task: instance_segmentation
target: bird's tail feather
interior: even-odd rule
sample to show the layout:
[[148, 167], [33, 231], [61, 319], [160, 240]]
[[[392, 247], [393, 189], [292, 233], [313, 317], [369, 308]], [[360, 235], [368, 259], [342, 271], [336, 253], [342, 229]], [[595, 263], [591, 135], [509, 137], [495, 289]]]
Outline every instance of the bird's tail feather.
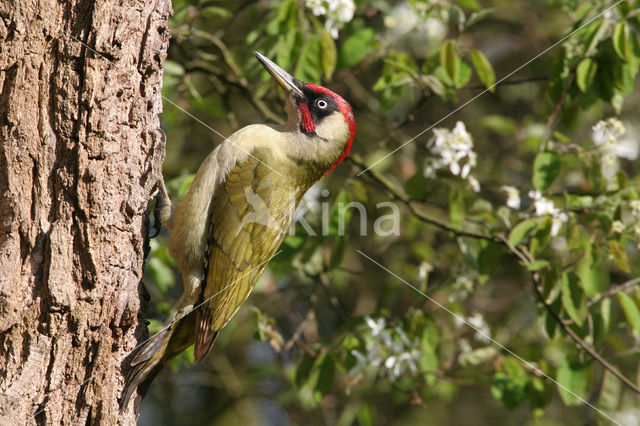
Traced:
[[218, 334], [218, 331], [212, 331], [212, 323], [211, 312], [203, 306], [202, 308], [197, 310], [196, 315], [195, 331], [194, 354], [195, 363], [200, 363], [208, 354], [211, 350]]
[[125, 410], [134, 391], [138, 389], [140, 394], [144, 394], [152, 381], [164, 365], [188, 347], [194, 343], [195, 315], [188, 315], [178, 321], [174, 321], [170, 326], [162, 330], [151, 338], [137, 351], [130, 364], [131, 368], [127, 376], [124, 393], [120, 401], [120, 411]]

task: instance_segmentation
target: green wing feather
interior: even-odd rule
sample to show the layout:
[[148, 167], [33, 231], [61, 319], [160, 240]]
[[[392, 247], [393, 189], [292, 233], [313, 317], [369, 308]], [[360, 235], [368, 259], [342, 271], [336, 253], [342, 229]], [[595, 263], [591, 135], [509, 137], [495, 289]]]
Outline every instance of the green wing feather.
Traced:
[[294, 209], [308, 186], [300, 185], [286, 177], [278, 175], [258, 160], [274, 165], [274, 160], [265, 157], [270, 156], [269, 149], [254, 151], [254, 156], [235, 166], [216, 192], [211, 211], [212, 231], [209, 242], [210, 254], [208, 271], [202, 299], [206, 303], [200, 308], [197, 321], [194, 353], [196, 360], [201, 360], [209, 351], [217, 333], [232, 317], [249, 295], [264, 268], [281, 243], [288, 230]]
[[[308, 165], [281, 164], [272, 157], [270, 149], [261, 148], [252, 150], [252, 155], [232, 168], [224, 181], [216, 187], [210, 211], [211, 220], [207, 244], [208, 262], [203, 262], [207, 270], [205, 282], [200, 287], [200, 303], [205, 302], [195, 312], [175, 321], [166, 329], [152, 337], [133, 357], [121, 406], [122, 411], [137, 387], [143, 393], [161, 367], [189, 346], [195, 344], [194, 353], [196, 361], [201, 361], [210, 350], [220, 329], [228, 322], [246, 299], [269, 260], [273, 256], [286, 234], [295, 208], [306, 191], [322, 174], [310, 173]], [[282, 170], [282, 174], [275, 173], [273, 169]]]

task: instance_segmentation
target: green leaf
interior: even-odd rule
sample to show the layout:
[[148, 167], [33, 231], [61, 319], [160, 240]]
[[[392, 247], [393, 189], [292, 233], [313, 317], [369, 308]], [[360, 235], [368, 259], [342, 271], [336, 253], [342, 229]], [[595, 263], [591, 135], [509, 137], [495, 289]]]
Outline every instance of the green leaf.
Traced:
[[355, 32], [345, 40], [339, 50], [338, 57], [338, 68], [345, 68], [352, 67], [359, 63], [366, 55], [370, 49], [375, 37], [375, 33], [373, 29], [369, 28], [365, 28]]
[[173, 271], [170, 266], [156, 257], [151, 257], [146, 265], [147, 272], [151, 277], [155, 286], [161, 294], [163, 298], [167, 299], [169, 290], [175, 286], [175, 280]]
[[276, 61], [282, 68], [286, 70], [290, 69], [295, 62], [297, 56], [297, 52], [300, 46], [300, 31], [296, 28], [290, 28], [284, 36], [280, 36], [277, 48]]
[[514, 408], [527, 398], [526, 390], [528, 380], [526, 372], [520, 363], [516, 360], [512, 358], [505, 358], [502, 370], [494, 374], [492, 381], [491, 391], [493, 396], [506, 408]]
[[481, 9], [483, 7], [475, 0], [457, 0], [456, 2], [462, 7], [473, 11], [477, 11]]
[[493, 68], [491, 64], [486, 57], [481, 51], [477, 50], [472, 50], [470, 54], [471, 54], [471, 59], [475, 70], [482, 83], [492, 92], [496, 89], [493, 86], [495, 82], [495, 73]]
[[587, 1], [582, 3], [574, 10], [569, 11], [574, 22], [581, 21], [587, 14], [593, 10], [594, 5], [592, 1]]
[[455, 49], [454, 43], [450, 40], [444, 43], [441, 48], [440, 53], [440, 64], [449, 78], [454, 82], [457, 81], [460, 63], [458, 59]]
[[568, 198], [569, 204], [569, 208], [577, 210], [587, 209], [593, 206], [594, 202], [594, 198], [591, 196], [569, 195]]
[[341, 264], [344, 254], [345, 249], [347, 244], [347, 239], [346, 235], [342, 235], [337, 237], [334, 241], [329, 262], [329, 269], [333, 269], [337, 267]]
[[469, 81], [472, 73], [471, 68], [466, 62], [459, 58], [455, 61], [457, 62], [457, 68], [458, 70], [457, 75], [454, 81], [455, 88], [460, 88], [466, 85]]
[[427, 178], [425, 177], [423, 173], [419, 171], [406, 182], [405, 186], [405, 190], [408, 196], [412, 199], [416, 200], [421, 201], [425, 200], [429, 192], [429, 187]]
[[276, 18], [269, 22], [266, 29], [267, 34], [272, 35], [282, 34], [288, 29], [296, 27], [297, 17], [297, 0], [284, 0], [280, 6]]
[[501, 246], [496, 243], [489, 241], [483, 239], [480, 243], [481, 247], [477, 259], [477, 263], [478, 271], [480, 275], [489, 275], [493, 270], [497, 264], [500, 258], [501, 252]]
[[562, 303], [563, 307], [569, 316], [578, 326], [582, 326], [587, 314], [586, 297], [580, 285], [578, 276], [572, 272], [563, 273], [562, 284]]
[[182, 76], [186, 73], [185, 72], [184, 68], [178, 63], [174, 61], [167, 59], [164, 64], [164, 71], [166, 74], [178, 76]]
[[373, 409], [370, 404], [363, 403], [359, 408], [357, 415], [358, 424], [362, 426], [373, 426], [375, 425]]
[[323, 71], [324, 74], [327, 79], [331, 78], [336, 67], [337, 61], [337, 51], [335, 43], [328, 30], [323, 29], [320, 36], [321, 48], [321, 59]]
[[498, 351], [492, 346], [489, 346], [477, 349], [476, 349], [461, 355], [458, 360], [461, 366], [466, 367], [479, 365], [488, 362], [492, 360], [498, 355]]
[[307, 42], [302, 49], [295, 72], [297, 78], [307, 82], [319, 83], [321, 78], [320, 49], [320, 42], [317, 37], [313, 36]]
[[559, 157], [557, 153], [552, 151], [546, 151], [538, 154], [535, 159], [534, 163], [533, 180], [533, 184], [535, 188], [542, 192], [548, 188], [558, 176], [559, 172]]
[[614, 240], [610, 240], [609, 243], [610, 251], [616, 263], [624, 273], [630, 273], [631, 269], [629, 259], [627, 253], [618, 241]]
[[449, 208], [450, 222], [452, 226], [457, 228], [461, 226], [464, 220], [465, 216], [464, 195], [462, 190], [458, 188], [453, 188], [450, 193], [449, 202], [450, 203]]
[[629, 29], [626, 21], [622, 21], [617, 24], [614, 30], [613, 39], [613, 45], [616, 52], [620, 58], [626, 61], [629, 61], [631, 57], [631, 47], [629, 37]]
[[320, 356], [319, 356], [314, 365], [314, 369], [318, 367], [318, 375], [314, 395], [318, 403], [327, 394], [332, 390], [335, 370], [335, 363], [332, 354], [325, 354]]
[[551, 383], [546, 378], [538, 377], [532, 377], [527, 388], [529, 403], [532, 409], [534, 419], [535, 418], [540, 418], [544, 413], [546, 408], [552, 400], [553, 394], [553, 388]]
[[177, 200], [181, 200], [185, 196], [193, 181], [195, 177], [195, 174], [184, 174], [176, 177], [167, 182], [166, 186], [170, 193], [177, 194]]
[[591, 298], [608, 287], [610, 280], [608, 267], [604, 265], [598, 254], [600, 250], [598, 245], [587, 235], [581, 232], [577, 227], [572, 231], [578, 233], [579, 240], [575, 248], [582, 251], [583, 255], [578, 262], [576, 272], [580, 278], [580, 282], [587, 296]]
[[494, 10], [493, 8], [486, 8], [488, 9], [483, 9], [472, 13], [468, 16], [465, 27], [468, 28], [486, 18], [495, 11]]
[[570, 406], [579, 406], [584, 404], [584, 400], [588, 399], [587, 393], [590, 381], [589, 368], [578, 363], [566, 362], [560, 366], [557, 372], [556, 379], [558, 383], [558, 391], [565, 405]]
[[536, 260], [525, 265], [529, 271], [537, 271], [547, 267], [550, 266], [550, 262], [546, 260]]
[[509, 235], [508, 239], [511, 245], [516, 246], [520, 244], [527, 236], [538, 225], [539, 219], [527, 219], [517, 224], [511, 231]]
[[559, 142], [567, 144], [572, 140], [569, 137], [559, 132], [555, 131], [553, 133], [554, 136]]
[[[554, 317], [548, 313], [545, 313], [545, 331], [549, 337], [553, 338], [555, 332], [558, 328], [558, 325]], [[561, 298], [557, 298], [551, 305], [555, 312], [558, 312], [561, 308]]]
[[207, 6], [200, 11], [201, 16], [208, 18], [214, 18], [227, 19], [233, 16], [232, 12], [222, 7], [214, 6]]
[[616, 295], [621, 306], [629, 323], [633, 329], [636, 333], [640, 333], [640, 310], [636, 302], [632, 297], [627, 294], [623, 292], [618, 292]]
[[438, 79], [445, 85], [449, 87], [453, 86], [454, 84], [453, 80], [450, 78], [445, 70], [442, 66], [438, 66], [433, 72], [433, 76], [434, 76]]
[[576, 69], [576, 81], [579, 88], [582, 92], [587, 92], [593, 81], [597, 71], [597, 63], [593, 59], [589, 58], [584, 58], [578, 65]]
[[314, 362], [314, 358], [309, 355], [305, 353], [301, 362], [297, 365], [294, 381], [297, 386], [300, 387], [307, 381], [310, 375]]
[[607, 370], [605, 370], [603, 376], [602, 383], [598, 399], [598, 407], [609, 412], [615, 411], [618, 407], [622, 391], [622, 383], [620, 380]]
[[597, 320], [595, 325], [594, 338], [597, 343], [601, 343], [607, 338], [611, 328], [611, 318], [612, 314], [611, 309], [612, 302], [610, 298], [606, 298], [600, 302], [597, 312], [594, 314], [594, 318]]
[[495, 114], [484, 116], [481, 120], [482, 125], [487, 128], [498, 133], [505, 135], [512, 135], [518, 128], [518, 124], [515, 120], [501, 115]]
[[540, 222], [536, 232], [532, 238], [529, 247], [530, 252], [534, 256], [538, 255], [548, 244], [551, 239], [551, 235], [552, 221], [551, 217], [547, 216]]
[[441, 80], [436, 77], [437, 76], [431, 75], [420, 75], [420, 78], [424, 84], [425, 84], [437, 95], [441, 97], [445, 95], [446, 91], [445, 87]]

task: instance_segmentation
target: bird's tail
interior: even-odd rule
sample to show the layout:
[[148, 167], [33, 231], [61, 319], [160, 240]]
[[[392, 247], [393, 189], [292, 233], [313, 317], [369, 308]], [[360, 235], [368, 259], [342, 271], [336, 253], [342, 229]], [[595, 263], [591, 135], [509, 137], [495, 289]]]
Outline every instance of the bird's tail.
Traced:
[[120, 410], [124, 411], [129, 404], [130, 399], [136, 389], [142, 394], [146, 392], [152, 381], [165, 364], [194, 343], [195, 315], [187, 315], [159, 332], [150, 339], [137, 351], [130, 364], [130, 370], [127, 376], [124, 393], [120, 401]]

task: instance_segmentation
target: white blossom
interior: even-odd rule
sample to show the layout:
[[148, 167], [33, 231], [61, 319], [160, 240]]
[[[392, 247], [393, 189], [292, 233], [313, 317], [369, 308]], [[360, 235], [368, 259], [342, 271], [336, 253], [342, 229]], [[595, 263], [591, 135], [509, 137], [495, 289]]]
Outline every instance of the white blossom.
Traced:
[[640, 426], [640, 408], [631, 407], [610, 413], [616, 420], [620, 424], [627, 426]]
[[512, 227], [510, 219], [511, 213], [510, 209], [508, 207], [504, 206], [499, 206], [496, 212], [499, 218], [500, 217], [501, 218], [507, 227], [507, 228], [511, 228]]
[[512, 209], [519, 210], [521, 206], [521, 202], [519, 190], [512, 186], [503, 185], [499, 188], [503, 191], [507, 193], [507, 200], [506, 205]]
[[459, 315], [454, 315], [454, 322], [455, 326], [459, 329], [466, 325], [472, 328], [475, 332], [474, 338], [478, 341], [484, 343], [488, 343], [491, 339], [491, 331], [483, 316], [477, 312], [472, 315], [465, 318]]
[[420, 264], [418, 272], [418, 277], [421, 282], [425, 281], [428, 277], [429, 273], [434, 270], [433, 265], [432, 265], [428, 262], [424, 261]]
[[375, 337], [381, 334], [381, 332], [385, 329], [386, 325], [386, 322], [384, 318], [381, 318], [376, 321], [367, 316], [365, 320], [367, 324], [371, 330], [373, 336]]
[[317, 16], [325, 15], [327, 13], [327, 9], [323, 0], [306, 0], [306, 7], [312, 10], [312, 13]]
[[615, 145], [615, 142], [627, 132], [621, 121], [614, 117], [612, 117], [606, 120], [601, 120], [592, 127], [592, 137], [596, 145], [601, 146], [609, 144]]
[[432, 157], [427, 160], [424, 171], [425, 177], [434, 177], [436, 170], [447, 169], [454, 175], [466, 179], [475, 192], [479, 192], [480, 188], [479, 181], [470, 173], [476, 164], [477, 156], [473, 149], [473, 141], [471, 135], [467, 132], [464, 122], [458, 121], [453, 130], [442, 128], [437, 128], [433, 129], [434, 136], [428, 143]]
[[396, 49], [409, 51], [413, 57], [423, 58], [428, 51], [438, 45], [446, 36], [448, 29], [449, 14], [446, 7], [433, 8], [432, 5], [416, 2], [410, 4], [406, 1], [397, 2], [389, 12], [384, 15], [384, 24], [387, 30], [383, 35], [384, 41]]
[[458, 345], [460, 354], [463, 355], [468, 353], [472, 351], [473, 349], [471, 345], [467, 339], [466, 338], [462, 338], [458, 340]]
[[480, 185], [478, 181], [474, 176], [470, 175], [468, 178], [468, 181], [473, 191], [477, 193], [478, 192], [480, 192]]
[[392, 328], [387, 328], [386, 321], [382, 318], [375, 320], [365, 316], [365, 321], [368, 327], [369, 338], [365, 338], [366, 354], [353, 348], [350, 353], [356, 358], [356, 363], [349, 371], [349, 375], [357, 380], [368, 373], [388, 377], [394, 380], [406, 373], [407, 371], [414, 372], [418, 371], [418, 361], [421, 355], [420, 338], [410, 339], [399, 325]]
[[331, 35], [334, 39], [338, 38], [339, 32], [344, 26], [347, 23], [353, 19], [355, 11], [355, 4], [353, 0], [306, 0], [305, 6], [310, 9], [315, 16], [325, 16], [325, 28]]
[[613, 222], [611, 226], [611, 231], [614, 233], [620, 233], [624, 232], [625, 227], [623, 223], [621, 221], [617, 220]]
[[467, 318], [467, 322], [473, 327], [476, 332], [474, 338], [479, 341], [485, 343], [489, 343], [491, 339], [491, 331], [483, 316], [479, 313], [476, 313], [471, 316]]
[[635, 217], [640, 219], [640, 200], [631, 200], [629, 203], [630, 208], [631, 206], [632, 212], [632, 213]]
[[552, 221], [551, 236], [557, 236], [563, 224], [567, 222], [569, 218], [567, 214], [560, 209], [556, 208], [553, 201], [542, 196], [540, 192], [536, 190], [537, 191], [530, 191], [528, 195], [534, 201], [535, 213], [536, 216], [544, 216], [548, 215], [552, 217]]
[[563, 224], [567, 222], [569, 218], [567, 214], [564, 212], [560, 212], [555, 214], [552, 219], [552, 225], [551, 230], [550, 232], [551, 236], [556, 237], [558, 234]]
[[592, 138], [601, 156], [601, 171], [604, 177], [609, 181], [613, 180], [620, 167], [619, 158], [625, 158], [630, 160], [634, 160], [638, 158], [638, 141], [634, 138], [630, 137], [624, 124], [618, 118], [612, 117], [605, 120], [601, 120], [592, 127]]
[[448, 300], [451, 304], [452, 303], [458, 300], [465, 300], [473, 289], [474, 281], [470, 278], [464, 275], [458, 275], [454, 284], [453, 285], [452, 291], [449, 295]]

